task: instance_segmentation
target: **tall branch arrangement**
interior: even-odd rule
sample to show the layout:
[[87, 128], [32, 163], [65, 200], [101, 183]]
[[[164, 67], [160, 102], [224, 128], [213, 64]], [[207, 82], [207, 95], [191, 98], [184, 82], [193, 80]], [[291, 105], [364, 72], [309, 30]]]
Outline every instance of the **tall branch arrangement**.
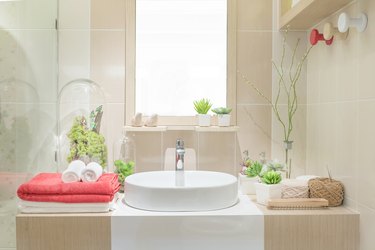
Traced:
[[[310, 46], [305, 52], [298, 62], [296, 62], [297, 58], [296, 53], [300, 43], [300, 39], [298, 39], [294, 48], [290, 64], [288, 68], [285, 64], [286, 50], [286, 45], [288, 30], [286, 30], [283, 40], [282, 53], [280, 65], [277, 65], [273, 59], [272, 62], [273, 67], [277, 73], [278, 77], [278, 85], [277, 94], [273, 103], [272, 98], [266, 97], [253, 82], [252, 82], [244, 75], [238, 70], [237, 72], [241, 75], [242, 79], [248, 84], [256, 91], [258, 95], [265, 99], [271, 106], [274, 113], [277, 119], [281, 125], [283, 129], [284, 137], [284, 141], [288, 142], [290, 138], [291, 134], [293, 130], [293, 119], [298, 107], [298, 100], [296, 88], [298, 82], [302, 71], [303, 65], [307, 58], [313, 46]], [[287, 117], [282, 117], [280, 113], [280, 97], [282, 92], [284, 92], [287, 98]]]

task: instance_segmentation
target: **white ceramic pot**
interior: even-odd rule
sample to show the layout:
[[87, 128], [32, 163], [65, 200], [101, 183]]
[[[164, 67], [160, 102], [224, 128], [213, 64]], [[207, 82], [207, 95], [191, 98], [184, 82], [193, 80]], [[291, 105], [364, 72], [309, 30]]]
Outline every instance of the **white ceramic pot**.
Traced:
[[281, 189], [282, 185], [280, 184], [276, 184], [270, 185], [262, 183], [254, 183], [256, 191], [257, 202], [264, 205], [267, 205], [269, 199], [277, 199], [281, 198]]
[[229, 114], [219, 114], [218, 116], [217, 114], [218, 122], [218, 126], [223, 126], [221, 127], [230, 126], [230, 119], [231, 115]]
[[255, 190], [255, 186], [254, 184], [259, 182], [259, 178], [257, 177], [247, 177], [247, 176], [240, 173], [239, 173], [238, 177], [239, 181], [239, 190], [240, 190], [242, 194], [248, 195], [252, 195], [256, 193]]
[[198, 116], [198, 125], [201, 126], [207, 127], [211, 125], [211, 115], [207, 114], [200, 114], [196, 115]]

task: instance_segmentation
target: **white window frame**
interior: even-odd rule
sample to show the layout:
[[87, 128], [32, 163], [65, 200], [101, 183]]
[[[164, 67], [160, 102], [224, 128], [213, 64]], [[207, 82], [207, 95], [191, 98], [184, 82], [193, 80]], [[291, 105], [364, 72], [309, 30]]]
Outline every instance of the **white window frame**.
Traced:
[[[125, 74], [126, 74], [125, 99], [125, 125], [131, 125], [131, 120], [135, 113], [135, 101], [136, 96], [135, 92], [136, 88], [135, 84], [136, 84], [135, 76], [136, 70], [135, 66], [136, 54], [136, 40], [135, 42], [136, 34], [136, 0], [126, 0], [126, 34], [125, 65], [126, 69]], [[237, 9], [237, 0], [227, 0], [227, 77], [226, 102], [228, 107], [232, 108], [231, 117], [231, 125], [237, 125], [236, 80], [236, 27], [237, 19], [236, 15]], [[181, 126], [192, 126], [196, 125], [196, 116], [160, 116], [158, 120], [158, 125]]]

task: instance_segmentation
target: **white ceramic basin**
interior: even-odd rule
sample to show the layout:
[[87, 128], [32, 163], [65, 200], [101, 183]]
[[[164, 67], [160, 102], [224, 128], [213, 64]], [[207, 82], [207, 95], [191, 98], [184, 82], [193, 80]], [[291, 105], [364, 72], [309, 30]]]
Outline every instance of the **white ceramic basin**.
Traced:
[[221, 209], [229, 207], [235, 204], [238, 199], [238, 189], [237, 178], [231, 175], [225, 173], [205, 171], [155, 171], [149, 172], [137, 173], [127, 177], [125, 181], [125, 194], [124, 198], [127, 205], [140, 209], [156, 211], [204, 211]]

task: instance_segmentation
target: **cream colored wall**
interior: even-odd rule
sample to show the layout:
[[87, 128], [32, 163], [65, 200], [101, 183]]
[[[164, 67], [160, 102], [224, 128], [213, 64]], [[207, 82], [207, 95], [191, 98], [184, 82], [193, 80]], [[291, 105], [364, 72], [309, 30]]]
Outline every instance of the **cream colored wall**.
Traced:
[[[125, 88], [125, 5], [123, 0], [111, 0], [107, 1], [93, 0], [79, 0], [76, 4], [75, 14], [66, 19], [67, 24], [59, 31], [62, 35], [60, 53], [63, 54], [62, 73], [60, 77], [60, 84], [64, 84], [73, 78], [88, 77], [100, 84], [106, 93], [109, 108], [107, 112], [110, 121], [107, 138], [109, 149], [109, 162], [112, 161], [112, 144], [121, 134], [121, 129], [124, 122]], [[237, 174], [242, 151], [248, 149], [251, 157], [258, 158], [261, 152], [266, 152], [267, 157], [271, 157], [271, 108], [245, 83], [238, 78], [237, 91], [238, 124], [240, 128], [237, 142], [233, 135], [225, 133], [208, 134], [188, 132], [148, 133], [136, 133], [137, 156], [139, 171], [152, 170], [158, 170], [164, 165], [163, 158], [165, 148], [174, 146], [174, 142], [177, 137], [182, 137], [187, 141], [189, 146], [197, 149], [197, 159], [202, 165], [201, 169], [217, 170]], [[271, 62], [272, 52], [272, 0], [238, 0], [237, 7], [237, 67], [259, 86], [264, 93], [271, 96], [272, 80]], [[210, 152], [203, 150], [210, 145], [215, 145], [215, 158]]]
[[[272, 28], [273, 24], [272, 11], [272, 0], [255, 0], [251, 1], [245, 0], [238, 0], [237, 37], [237, 69], [251, 81], [267, 96], [271, 98], [272, 94], [272, 68], [271, 64], [272, 54]], [[248, 148], [250, 156], [254, 159], [259, 159], [260, 152], [265, 152], [267, 158], [271, 158], [271, 123], [272, 117], [271, 108], [264, 99], [259, 96], [253, 89], [238, 76], [237, 79], [237, 100], [238, 124], [241, 130], [238, 132], [239, 152], [240, 153]]]
[[[307, 92], [307, 173], [327, 176], [326, 165], [331, 170], [333, 177], [342, 181], [345, 186], [346, 204], [361, 213], [361, 250], [374, 250], [375, 220], [375, 183], [372, 178], [375, 174], [374, 161], [375, 135], [374, 131], [375, 125], [375, 87], [374, 83], [375, 75], [374, 67], [375, 57], [375, 28], [372, 19], [375, 14], [375, 2], [371, 0], [358, 0], [343, 10], [355, 17], [361, 10], [368, 14], [369, 22], [367, 30], [363, 33], [359, 33], [352, 28], [346, 41], [334, 41], [333, 45], [329, 47], [319, 43], [310, 56], [308, 61]], [[326, 19], [334, 24], [337, 23], [338, 13]], [[316, 27], [321, 31], [325, 21]]]

